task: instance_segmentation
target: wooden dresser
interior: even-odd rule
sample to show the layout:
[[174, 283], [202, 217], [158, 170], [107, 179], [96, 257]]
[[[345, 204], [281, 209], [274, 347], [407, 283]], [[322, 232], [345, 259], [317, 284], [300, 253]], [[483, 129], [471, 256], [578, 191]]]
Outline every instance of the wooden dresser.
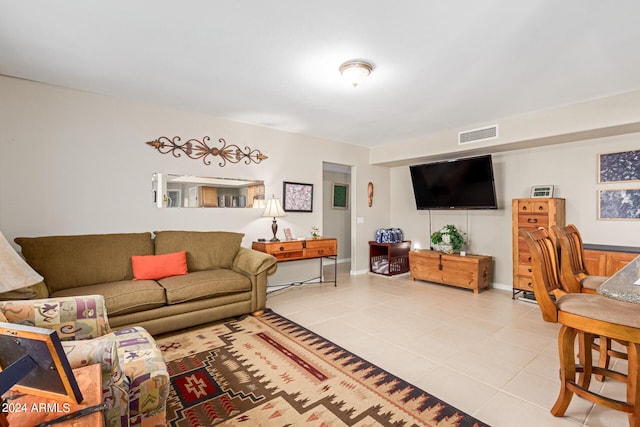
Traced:
[[540, 227], [548, 228], [552, 225], [565, 226], [565, 200], [560, 198], [528, 198], [526, 199], [512, 199], [512, 239], [513, 261], [513, 299], [519, 292], [533, 292], [533, 283], [531, 255], [527, 243], [518, 233], [519, 229], [534, 230]]
[[445, 254], [439, 251], [425, 250], [409, 251], [410, 276], [412, 280], [418, 279], [470, 289], [477, 294], [481, 288], [490, 288], [492, 271], [492, 257], [488, 256], [474, 255]]

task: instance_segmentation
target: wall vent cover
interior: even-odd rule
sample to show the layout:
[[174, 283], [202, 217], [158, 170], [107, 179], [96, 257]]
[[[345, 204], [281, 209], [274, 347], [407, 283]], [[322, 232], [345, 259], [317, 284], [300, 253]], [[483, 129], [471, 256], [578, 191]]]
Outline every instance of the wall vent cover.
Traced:
[[477, 129], [461, 132], [459, 132], [458, 137], [458, 143], [463, 144], [494, 139], [498, 137], [498, 125], [494, 125], [488, 127]]

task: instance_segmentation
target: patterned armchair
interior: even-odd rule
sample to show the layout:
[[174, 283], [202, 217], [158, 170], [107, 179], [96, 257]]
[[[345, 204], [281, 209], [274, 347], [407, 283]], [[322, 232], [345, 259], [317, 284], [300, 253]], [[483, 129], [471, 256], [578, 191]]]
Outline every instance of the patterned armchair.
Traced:
[[0, 301], [0, 321], [52, 329], [57, 331], [72, 368], [98, 363], [102, 365], [103, 393], [103, 401], [109, 405], [105, 415], [105, 425], [110, 427], [125, 426], [164, 426], [166, 418], [166, 404], [169, 388], [169, 375], [161, 353], [153, 337], [143, 328], [133, 327], [112, 332], [109, 326], [103, 296], [99, 295], [90, 296], [54, 298], [36, 300]]

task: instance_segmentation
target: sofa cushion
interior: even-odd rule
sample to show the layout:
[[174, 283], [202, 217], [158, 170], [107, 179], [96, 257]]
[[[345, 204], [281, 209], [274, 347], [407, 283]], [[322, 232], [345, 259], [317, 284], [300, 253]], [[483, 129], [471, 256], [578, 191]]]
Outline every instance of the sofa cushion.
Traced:
[[232, 270], [219, 269], [215, 270], [193, 272], [183, 276], [177, 276], [161, 279], [157, 282], [166, 289], [166, 296], [168, 304], [175, 304], [187, 301], [211, 297], [239, 292], [243, 292], [251, 290], [251, 282], [249, 278]]
[[132, 256], [132, 264], [134, 280], [155, 280], [168, 277], [187, 274], [186, 251], [172, 253], [159, 255]]
[[239, 251], [244, 234], [231, 232], [207, 232], [185, 231], [155, 231], [155, 254], [164, 254], [181, 251], [187, 251], [187, 264], [189, 272], [209, 270], [219, 268], [231, 268], [236, 253]]
[[160, 307], [166, 304], [165, 290], [157, 282], [149, 280], [140, 280], [138, 281], [128, 280], [102, 284], [85, 286], [81, 288], [76, 288], [59, 291], [51, 295], [51, 297], [71, 296], [97, 294], [104, 296], [105, 304], [108, 316], [113, 316], [147, 310]]
[[131, 260], [132, 255], [153, 255], [154, 251], [153, 244], [150, 233], [128, 233], [126, 234], [107, 234], [39, 237], [31, 238], [20, 237], [15, 239], [16, 243], [22, 247], [22, 253], [29, 265], [44, 277], [46, 285], [52, 294], [58, 291], [90, 285], [133, 279]]

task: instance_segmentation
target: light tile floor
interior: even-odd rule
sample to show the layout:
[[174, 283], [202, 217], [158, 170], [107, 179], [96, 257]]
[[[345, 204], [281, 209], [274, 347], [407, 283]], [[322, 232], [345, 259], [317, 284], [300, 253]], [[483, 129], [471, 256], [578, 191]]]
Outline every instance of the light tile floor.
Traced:
[[[536, 304], [511, 299], [511, 292], [496, 289], [486, 290], [477, 295], [468, 290], [420, 281], [412, 281], [407, 275], [391, 278], [372, 274], [349, 276], [349, 264], [339, 264], [337, 287], [331, 283], [306, 285], [270, 292], [267, 297], [267, 307], [464, 411], [495, 427], [585, 426], [594, 427], [628, 426], [627, 417], [623, 413], [595, 406], [575, 396], [564, 418], [553, 417], [549, 412], [559, 392], [557, 351], [556, 342], [558, 325], [544, 322]], [[625, 391], [621, 384], [611, 380], [601, 383], [593, 380], [592, 390], [604, 388], [610, 396], [620, 399], [624, 397]], [[613, 366], [626, 372], [626, 361], [616, 360]]]

